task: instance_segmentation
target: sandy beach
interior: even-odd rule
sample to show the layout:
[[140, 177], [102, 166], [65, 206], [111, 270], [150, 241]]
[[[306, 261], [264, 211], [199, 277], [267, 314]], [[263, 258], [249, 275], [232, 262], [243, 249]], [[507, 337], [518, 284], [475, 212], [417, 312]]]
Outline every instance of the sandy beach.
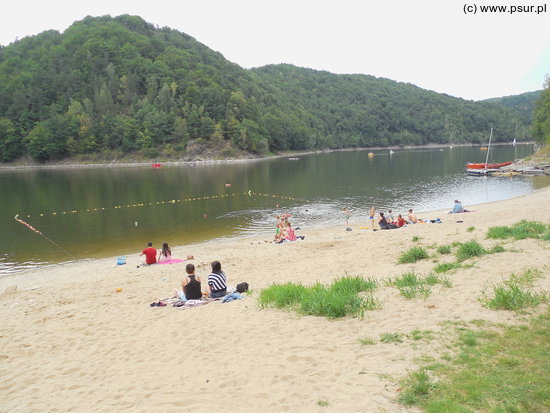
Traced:
[[[550, 187], [514, 199], [467, 207], [475, 212], [454, 215], [440, 211], [418, 214], [421, 219], [442, 219], [442, 223], [415, 224], [398, 230], [376, 231], [361, 228], [369, 224], [351, 219], [348, 232], [343, 224], [320, 229], [300, 229], [306, 240], [278, 245], [271, 242], [273, 233], [172, 248], [175, 259], [193, 255], [198, 274], [206, 279], [212, 260], [220, 260], [231, 286], [246, 280], [253, 291], [241, 300], [227, 303], [215, 302], [194, 308], [150, 307], [150, 303], [171, 296], [181, 284], [186, 263], [136, 268], [140, 261], [139, 252], [127, 258], [127, 264], [116, 266], [116, 257], [64, 264], [0, 278], [0, 307], [2, 323], [0, 338], [0, 412], [177, 412], [181, 411], [226, 412], [414, 412], [397, 403], [401, 379], [417, 368], [416, 359], [427, 355], [436, 356], [438, 341], [419, 345], [407, 337], [415, 329], [443, 332], [445, 322], [484, 320], [493, 323], [516, 323], [525, 319], [513, 312], [486, 309], [478, 299], [483, 289], [531, 267], [550, 272], [549, 242], [531, 239], [499, 241], [507, 251], [468, 260], [475, 265], [444, 274], [452, 281], [451, 289], [436, 284], [427, 298], [405, 299], [396, 288], [385, 285], [383, 281], [410, 271], [427, 275], [437, 263], [451, 261], [455, 256], [439, 256], [433, 247], [475, 239], [488, 248], [498, 243], [485, 237], [489, 226], [511, 225], [523, 219], [550, 223]], [[380, 282], [373, 295], [383, 304], [381, 309], [366, 312], [364, 318], [329, 319], [258, 307], [258, 292], [274, 283], [297, 282], [308, 285], [318, 282], [327, 283], [346, 274], [375, 278]], [[423, 246], [435, 257], [412, 264], [397, 264], [398, 255], [415, 245]], [[405, 342], [398, 344], [379, 343], [380, 333], [402, 333]], [[550, 277], [545, 276], [533, 288], [550, 290]], [[360, 344], [359, 339], [366, 337], [378, 339], [374, 345]]]

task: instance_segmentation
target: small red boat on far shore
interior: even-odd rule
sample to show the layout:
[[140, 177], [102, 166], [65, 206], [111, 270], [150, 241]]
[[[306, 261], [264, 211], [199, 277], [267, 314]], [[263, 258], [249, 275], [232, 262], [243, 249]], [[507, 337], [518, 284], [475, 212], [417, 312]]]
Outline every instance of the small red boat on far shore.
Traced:
[[466, 165], [466, 169], [497, 169], [506, 166], [510, 165], [514, 162], [512, 161], [507, 161], [509, 162], [495, 163], [472, 163], [468, 162]]

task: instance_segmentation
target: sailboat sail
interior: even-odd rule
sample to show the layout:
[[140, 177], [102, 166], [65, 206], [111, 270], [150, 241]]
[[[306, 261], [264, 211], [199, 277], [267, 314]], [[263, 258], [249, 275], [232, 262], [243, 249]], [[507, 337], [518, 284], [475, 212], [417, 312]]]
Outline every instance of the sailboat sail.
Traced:
[[466, 166], [467, 170], [476, 169], [498, 169], [498, 168], [512, 164], [512, 161], [505, 162], [501, 163], [488, 163], [490, 148], [491, 150], [491, 143], [493, 131], [493, 130], [492, 126], [491, 129], [487, 152], [485, 163], [472, 163], [468, 162]]

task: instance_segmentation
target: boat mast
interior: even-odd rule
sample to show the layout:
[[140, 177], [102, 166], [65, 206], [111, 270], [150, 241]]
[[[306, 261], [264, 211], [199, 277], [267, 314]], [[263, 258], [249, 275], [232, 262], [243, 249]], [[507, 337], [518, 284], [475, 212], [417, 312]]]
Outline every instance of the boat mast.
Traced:
[[491, 127], [489, 142], [487, 152], [485, 164], [485, 168], [487, 168], [488, 161], [490, 149], [492, 135], [493, 131], [493, 127]]

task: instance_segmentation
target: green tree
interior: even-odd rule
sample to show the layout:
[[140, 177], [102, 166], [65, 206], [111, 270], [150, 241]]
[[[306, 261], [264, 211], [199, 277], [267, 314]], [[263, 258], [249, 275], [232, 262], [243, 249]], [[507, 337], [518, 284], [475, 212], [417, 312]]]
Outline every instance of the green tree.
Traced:
[[545, 84], [545, 88], [536, 104], [532, 128], [533, 137], [538, 141], [542, 143], [550, 144], [550, 75], [548, 75]]
[[15, 128], [11, 120], [4, 118], [0, 118], [0, 162], [8, 162], [12, 161], [16, 159], [24, 152], [24, 148], [20, 139], [15, 132]]

